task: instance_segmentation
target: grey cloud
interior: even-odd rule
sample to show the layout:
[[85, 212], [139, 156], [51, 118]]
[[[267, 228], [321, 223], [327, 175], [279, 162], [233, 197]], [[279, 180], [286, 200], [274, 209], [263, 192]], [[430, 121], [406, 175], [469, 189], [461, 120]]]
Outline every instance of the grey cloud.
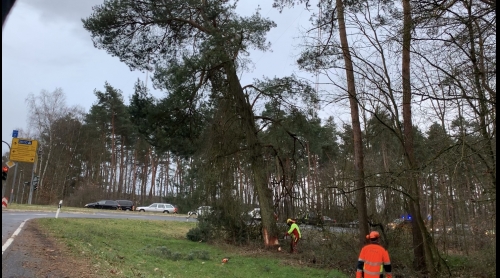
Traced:
[[18, 0], [20, 5], [25, 5], [36, 12], [39, 16], [40, 21], [45, 24], [63, 24], [72, 26], [73, 34], [81, 39], [90, 41], [90, 34], [83, 27], [81, 19], [86, 18], [92, 14], [92, 7], [103, 3], [103, 0]]
[[103, 3], [103, 0], [18, 0], [18, 1], [28, 5], [40, 12], [42, 21], [44, 22], [63, 21], [71, 22], [76, 24], [81, 25], [81, 19], [89, 16], [92, 12], [92, 7]]

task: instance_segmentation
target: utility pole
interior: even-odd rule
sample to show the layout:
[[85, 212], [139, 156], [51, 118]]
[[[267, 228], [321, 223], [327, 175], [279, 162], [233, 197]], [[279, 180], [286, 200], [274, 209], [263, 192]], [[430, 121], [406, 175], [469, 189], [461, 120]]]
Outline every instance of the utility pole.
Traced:
[[[4, 183], [2, 180], [2, 197], [5, 196], [6, 184], [6, 180]], [[5, 141], [2, 140], [2, 142], [6, 144], [9, 148], [9, 153], [11, 148], [10, 145], [10, 144]]]
[[[18, 164], [20, 163], [17, 163], [15, 164], [14, 175], [12, 183], [10, 198], [9, 200], [12, 202], [14, 194], [15, 183], [17, 174]], [[17, 192], [16, 193], [17, 195]]]
[[41, 172], [42, 168], [42, 156], [43, 152], [41, 148], [41, 146], [37, 154], [38, 154], [37, 159], [38, 157], [40, 161], [39, 161], [38, 182], [38, 187], [40, 190], [38, 190], [37, 189], [35, 200], [36, 203], [38, 203], [38, 196], [39, 192], [41, 189], [42, 183], [42, 176]]
[[38, 157], [37, 152], [35, 152], [35, 160], [33, 164], [31, 179], [30, 186], [30, 190], [29, 194], [28, 203], [30, 205], [32, 204], [32, 200], [33, 196], [34, 186], [38, 184], [38, 177], [36, 177], [36, 181], [35, 182], [36, 165], [37, 167]]
[[28, 200], [28, 204], [30, 205], [32, 204], [32, 200], [34, 185], [34, 177], [36, 164], [33, 164], [33, 166], [31, 176], [30, 188]]
[[21, 189], [20, 184], [23, 177], [23, 171], [21, 168], [20, 172], [20, 176], [18, 180], [18, 184], [15, 196], [15, 203], [18, 203], [18, 197], [20, 194]]

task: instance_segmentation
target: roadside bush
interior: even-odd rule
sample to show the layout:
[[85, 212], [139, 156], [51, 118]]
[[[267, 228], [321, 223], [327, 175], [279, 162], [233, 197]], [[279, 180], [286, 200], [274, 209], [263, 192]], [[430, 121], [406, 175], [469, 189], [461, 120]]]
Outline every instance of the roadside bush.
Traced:
[[208, 219], [200, 217], [198, 223], [196, 227], [192, 229], [190, 229], [186, 235], [187, 239], [192, 241], [201, 242], [199, 241], [208, 242], [212, 238], [213, 230], [213, 228], [211, 224], [208, 220]]
[[[357, 259], [359, 254], [358, 235], [355, 231], [339, 232], [331, 232], [325, 229], [321, 230], [301, 226], [302, 238], [298, 246], [299, 252], [297, 258], [301, 264], [323, 268], [335, 269], [347, 273], [354, 273]], [[467, 254], [463, 250], [449, 249], [445, 252], [440, 250], [442, 256], [446, 263], [441, 272], [436, 278], [447, 277], [496, 277], [496, 257], [496, 240], [490, 240], [488, 246], [481, 250], [476, 250], [472, 247]], [[410, 232], [397, 230], [387, 232], [385, 239], [382, 239], [382, 245], [387, 246], [390, 254], [394, 277], [425, 277], [413, 269], [413, 260], [414, 256], [412, 247], [412, 237]], [[288, 238], [287, 240], [279, 240], [284, 251], [288, 251], [290, 242]]]
[[238, 244], [247, 243], [249, 239], [249, 228], [245, 218], [243, 217], [243, 213], [233, 210], [225, 210], [216, 208], [213, 213], [211, 219], [212, 226], [218, 235], [218, 239], [222, 239], [227, 242], [234, 244]]
[[255, 229], [251, 227], [250, 217], [248, 215], [241, 204], [233, 201], [222, 202], [222, 205], [212, 205], [212, 209], [210, 213], [197, 216], [198, 222], [198, 226], [187, 233], [187, 238], [194, 241], [209, 241], [218, 240], [233, 244], [245, 244], [249, 242], [250, 238], [255, 236]]

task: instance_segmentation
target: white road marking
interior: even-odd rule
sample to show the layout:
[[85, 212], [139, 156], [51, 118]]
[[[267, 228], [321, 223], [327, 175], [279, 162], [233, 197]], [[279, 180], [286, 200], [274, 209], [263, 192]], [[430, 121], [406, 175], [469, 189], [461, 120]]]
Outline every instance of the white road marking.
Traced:
[[15, 237], [21, 232], [22, 228], [24, 225], [29, 219], [27, 219], [23, 221], [10, 238], [3, 244], [2, 249], [2, 255], [12, 243], [13, 242]]

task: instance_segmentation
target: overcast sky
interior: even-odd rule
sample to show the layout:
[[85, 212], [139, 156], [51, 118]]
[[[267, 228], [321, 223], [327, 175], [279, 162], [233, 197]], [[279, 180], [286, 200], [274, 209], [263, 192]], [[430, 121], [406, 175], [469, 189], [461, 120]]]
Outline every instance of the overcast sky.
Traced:
[[[93, 6], [101, 4], [103, 0], [17, 0], [3, 27], [2, 34], [2, 140], [11, 143], [13, 129], [27, 129], [28, 110], [25, 100], [29, 94], [38, 95], [43, 89], [51, 92], [61, 87], [67, 98], [67, 106], [81, 105], [87, 112], [96, 101], [94, 89], [102, 90], [106, 81], [123, 92], [126, 103], [133, 91], [133, 86], [137, 79], [145, 80], [146, 74], [138, 71], [133, 72], [117, 58], [111, 56], [104, 51], [94, 48], [89, 33], [83, 29], [81, 19], [90, 16]], [[239, 10], [249, 14], [260, 4], [262, 16], [271, 18], [278, 26], [268, 33], [268, 40], [272, 43], [273, 51], [264, 53], [260, 52], [251, 55], [255, 64], [253, 72], [242, 75], [242, 85], [248, 84], [253, 78], [283, 76], [299, 71], [294, 65], [295, 57], [298, 53], [299, 29], [307, 26], [310, 13], [301, 7], [285, 11], [281, 14], [271, 7], [273, 0], [240, 0]], [[163, 93], [153, 90], [152, 93], [157, 97], [161, 97]], [[2, 143], [2, 154], [8, 151], [6, 144]], [[304, 77], [314, 79], [311, 75], [302, 73]]]

